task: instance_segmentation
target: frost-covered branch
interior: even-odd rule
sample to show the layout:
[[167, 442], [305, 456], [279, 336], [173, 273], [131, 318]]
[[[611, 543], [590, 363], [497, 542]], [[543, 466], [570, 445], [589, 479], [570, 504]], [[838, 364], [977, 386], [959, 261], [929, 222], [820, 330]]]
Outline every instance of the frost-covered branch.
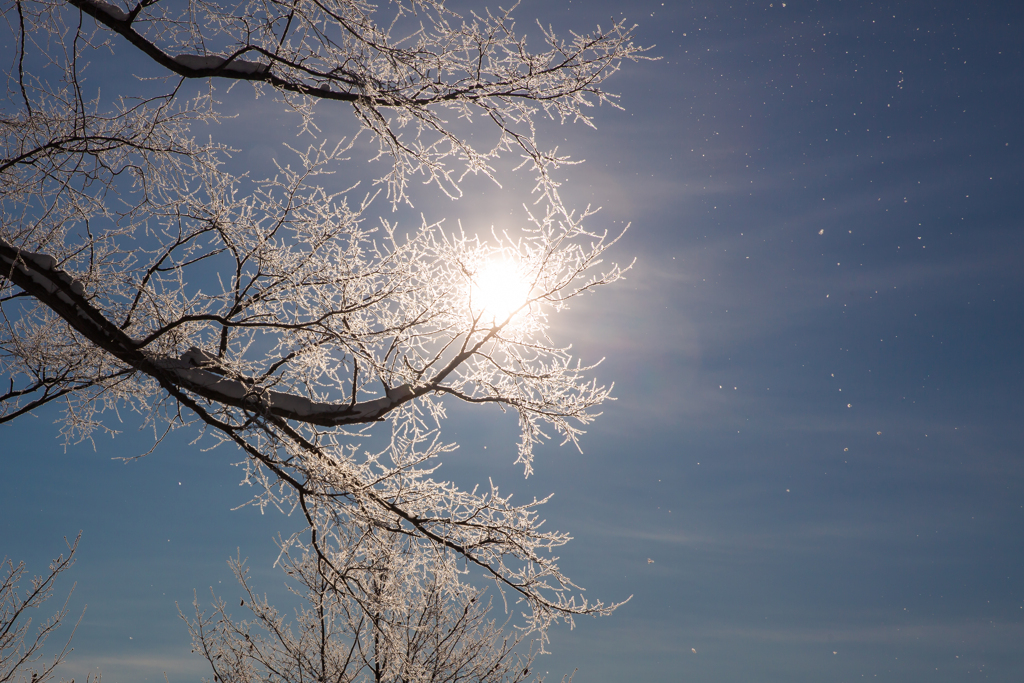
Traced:
[[[489, 614], [491, 604], [480, 591], [463, 583], [449, 559], [435, 560], [409, 547], [409, 540], [381, 546], [371, 535], [358, 532], [339, 545], [348, 549], [345, 581], [354, 589], [340, 594], [323, 577], [315, 555], [283, 556], [282, 565], [292, 582], [291, 589], [304, 603], [291, 621], [252, 588], [245, 565], [236, 559], [230, 563], [245, 594], [241, 605], [252, 616], [236, 622], [224, 601], [216, 598], [212, 614], [204, 612], [196, 599], [194, 619], [181, 615], [189, 625], [195, 650], [207, 659], [219, 680], [229, 683], [282, 680], [348, 681], [421, 681], [491, 683], [515, 683], [531, 677], [535, 652], [516, 654], [516, 648], [523, 640], [522, 633], [505, 631]], [[417, 558], [413, 565], [404, 560], [405, 555]]]
[[[379, 140], [381, 153], [391, 155], [395, 166], [385, 179], [393, 202], [405, 201], [408, 176], [422, 172], [448, 194], [458, 195], [458, 181], [466, 172], [492, 174], [491, 162], [504, 151], [521, 154], [534, 165], [538, 180], [553, 190], [548, 168], [561, 160], [539, 147], [534, 139], [533, 120], [538, 115], [593, 126], [589, 109], [598, 104], [619, 105], [602, 86], [624, 60], [642, 59], [644, 50], [632, 42], [633, 27], [622, 20], [607, 28], [563, 38], [540, 26], [541, 49], [531, 50], [524, 35], [517, 34], [512, 9], [461, 17], [436, 0], [392, 3], [393, 17], [380, 17], [373, 6], [354, 0], [318, 0], [306, 2], [252, 0], [228, 6], [206, 0], [139, 2], [127, 9], [99, 0], [64, 0], [123, 38], [164, 69], [184, 78], [210, 78], [244, 81], [273, 90], [313, 126], [313, 104], [318, 101], [350, 103], [363, 126]], [[479, 149], [459, 133], [443, 115], [446, 110], [457, 120], [482, 116], [495, 125], [499, 135], [490, 148]]]
[[47, 574], [33, 577], [28, 587], [23, 590], [20, 584], [26, 570], [23, 562], [16, 565], [7, 557], [0, 564], [0, 683], [30, 679], [36, 683], [43, 683], [53, 678], [55, 670], [71, 652], [70, 644], [74, 629], [61, 649], [50, 662], [40, 662], [42, 648], [47, 638], [61, 626], [68, 612], [68, 602], [74, 590], [73, 585], [66, 600], [56, 613], [38, 625], [33, 636], [30, 632], [32, 624], [31, 613], [52, 597], [54, 585], [58, 577], [74, 564], [77, 547], [81, 534], [71, 543], [67, 544], [68, 551], [66, 556], [62, 554], [52, 561]]
[[[247, 2], [228, 8], [205, 0], [144, 2], [129, 9], [98, 0], [25, 0], [17, 5], [15, 62], [29, 66], [8, 77], [0, 134], [0, 424], [56, 401], [64, 405], [60, 431], [71, 442], [114, 430], [108, 416], [124, 408], [136, 410], [158, 434], [189, 427], [244, 454], [245, 481], [255, 487], [254, 505], [301, 511], [308, 526], [283, 544], [311, 591], [345, 612], [349, 666], [368, 671], [382, 662], [421, 662], [413, 617], [435, 629], [467, 619], [488, 643], [483, 661], [512, 661], [478, 606], [470, 607], [474, 581], [492, 581], [507, 607], [521, 602], [522, 632], [543, 632], [554, 621], [610, 612], [616, 606], [589, 600], [560, 570], [554, 553], [570, 536], [542, 528], [541, 499], [514, 502], [494, 484], [467, 491], [437, 477], [440, 456], [455, 447], [441, 439], [446, 403], [493, 404], [518, 415], [521, 431], [518, 462], [532, 474], [535, 445], [553, 436], [575, 445], [612, 391], [550, 334], [550, 319], [575, 299], [620, 278], [625, 269], [601, 261], [620, 235], [592, 228], [594, 212], [564, 206], [551, 171], [570, 161], [538, 147], [533, 130], [539, 116], [589, 124], [588, 107], [612, 100], [601, 84], [625, 60], [642, 58], [626, 24], [563, 40], [542, 29], [542, 49], [531, 52], [508, 12], [459, 18], [438, 2], [393, 3], [391, 18], [356, 0], [314, 0], [308, 3]], [[350, 102], [358, 129], [369, 129], [393, 162], [388, 181], [393, 203], [404, 199], [407, 176], [418, 171], [453, 195], [464, 172], [494, 173], [490, 162], [507, 151], [522, 155], [536, 179], [535, 199], [516, 231], [465, 231], [425, 220], [411, 229], [365, 215], [377, 194], [334, 190], [334, 173], [354, 149], [353, 137], [332, 147], [320, 138], [279, 161], [273, 178], [231, 173], [229, 148], [196, 138], [197, 126], [221, 120], [211, 88], [186, 97], [179, 77], [250, 82], [272, 92], [301, 114], [300, 131], [319, 138], [314, 103]], [[107, 98], [83, 96], [85, 55], [99, 60], [99, 47], [121, 56], [139, 51], [176, 76]], [[462, 129], [476, 117], [498, 133], [492, 146], [477, 150]], [[266, 650], [295, 663], [308, 653], [276, 630]], [[436, 639], [424, 651], [436, 659], [450, 646]], [[327, 647], [321, 638], [319, 673], [327, 672]], [[504, 267], [495, 295], [490, 271]], [[463, 120], [457, 133], [444, 112]]]

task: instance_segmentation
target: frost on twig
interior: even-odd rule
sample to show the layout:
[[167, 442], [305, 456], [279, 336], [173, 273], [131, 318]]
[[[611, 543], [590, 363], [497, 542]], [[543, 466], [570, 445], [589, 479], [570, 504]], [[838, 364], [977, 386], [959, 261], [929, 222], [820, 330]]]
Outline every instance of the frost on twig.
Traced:
[[[522, 156], [533, 168], [545, 193], [556, 187], [548, 172], [564, 160], [541, 148], [534, 137], [534, 119], [541, 117], [593, 126], [590, 108], [600, 104], [618, 107], [616, 98], [602, 87], [623, 61], [644, 59], [644, 49], [632, 43], [633, 26], [622, 20], [591, 32], [563, 37], [539, 25], [539, 49], [532, 49], [524, 35], [517, 32], [512, 9], [459, 16], [439, 0], [392, 3], [393, 17], [380, 17], [371, 6], [350, 0], [302, 3], [280, 0], [225, 6], [206, 0], [140, 2], [128, 12], [100, 0], [65, 0], [121, 36], [156, 63], [184, 78], [217, 78], [249, 81], [260, 90], [266, 86], [306, 119], [306, 126], [316, 131], [312, 105], [318, 101], [348, 102], [362, 125], [378, 139], [380, 153], [394, 160], [392, 171], [382, 179], [393, 202], [406, 201], [408, 179], [419, 172], [451, 197], [459, 194], [459, 180], [467, 173], [493, 174], [492, 162], [504, 152]], [[480, 148], [455, 131], [444, 113], [458, 120], [482, 119], [498, 133], [491, 146]]]
[[52, 596], [56, 579], [74, 564], [81, 533], [71, 542], [67, 544], [67, 555], [62, 554], [52, 561], [46, 574], [33, 577], [27, 588], [20, 584], [27, 571], [23, 562], [16, 565], [7, 557], [0, 564], [0, 682], [28, 680], [39, 683], [53, 679], [55, 670], [71, 652], [70, 643], [78, 624], [76, 623], [64, 645], [50, 661], [43, 660], [41, 651], [46, 641], [62, 624], [68, 613], [68, 605], [74, 586], [58, 611], [37, 625], [32, 635], [32, 614]]
[[203, 611], [198, 598], [194, 601], [194, 616], [182, 615], [192, 633], [194, 650], [206, 658], [219, 680], [232, 683], [272, 680], [282, 674], [290, 680], [372, 681], [472, 681], [482, 683], [515, 683], [531, 677], [535, 648], [524, 654], [515, 652], [525, 639], [521, 632], [506, 629], [490, 615], [491, 603], [483, 591], [460, 582], [460, 574], [450, 561], [435, 561], [435, 556], [415, 551], [409, 539], [383, 545], [365, 534], [354, 534], [336, 545], [347, 549], [348, 581], [366, 591], [338, 595], [323, 578], [319, 559], [311, 553], [283, 554], [280, 564], [290, 579], [290, 588], [303, 602], [292, 619], [277, 609], [253, 588], [245, 563], [235, 558], [230, 563], [243, 590], [242, 609], [248, 618], [238, 620], [223, 600], [215, 599], [212, 612]]
[[[55, 401], [65, 406], [60, 430], [72, 442], [112, 428], [107, 411], [128, 407], [139, 412], [158, 435], [189, 425], [245, 454], [246, 482], [256, 486], [253, 504], [302, 511], [307, 530], [285, 543], [338, 599], [373, 605], [367, 583], [350, 580], [365, 559], [352, 548], [386, 554], [405, 547], [409, 565], [387, 565], [422, 592], [443, 578], [445, 615], [469, 595], [455, 566], [494, 583], [522, 629], [542, 632], [555, 620], [609, 612], [616, 606], [588, 600], [560, 570], [554, 554], [570, 537], [541, 527], [540, 500], [514, 502], [495, 485], [468, 491], [436, 477], [440, 456], [454, 448], [440, 437], [447, 401], [493, 405], [516, 414], [521, 428], [518, 462], [531, 474], [535, 444], [553, 437], [574, 445], [611, 394], [586, 365], [549, 337], [550, 319], [577, 297], [620, 278], [625, 269], [602, 261], [619, 236], [591, 228], [594, 212], [564, 206], [551, 171], [569, 161], [540, 148], [533, 135], [540, 117], [590, 124], [590, 106], [616, 103], [601, 84], [623, 61], [642, 58], [625, 23], [566, 38], [542, 29], [540, 50], [531, 51], [508, 11], [458, 17], [438, 2], [393, 3], [391, 19], [354, 0], [306, 3], [246, 2], [228, 7], [204, 0], [136, 4], [126, 9], [98, 0], [36, 0], [17, 3], [17, 56], [41, 63], [44, 73], [12, 72], [0, 124], [0, 369], [0, 424]], [[392, 202], [404, 201], [408, 177], [417, 173], [454, 196], [465, 173], [495, 173], [490, 164], [501, 154], [520, 155], [536, 180], [536, 195], [518, 232], [468, 233], [425, 221], [411, 231], [365, 217], [375, 195], [331, 191], [328, 178], [354, 148], [352, 142], [310, 144], [265, 180], [226, 171], [227, 148], [197, 137], [198, 124], [221, 120], [211, 89], [185, 99], [180, 78], [246, 80], [300, 112], [305, 132], [316, 134], [314, 103], [345, 102], [393, 162], [385, 182]], [[100, 47], [150, 60], [176, 77], [162, 95], [86, 100], [81, 69]], [[495, 261], [515, 264], [521, 295], [498, 315], [479, 299], [484, 272]], [[480, 149], [453, 130], [445, 116], [482, 123], [497, 136]], [[385, 447], [369, 452], [360, 443], [383, 432]]]

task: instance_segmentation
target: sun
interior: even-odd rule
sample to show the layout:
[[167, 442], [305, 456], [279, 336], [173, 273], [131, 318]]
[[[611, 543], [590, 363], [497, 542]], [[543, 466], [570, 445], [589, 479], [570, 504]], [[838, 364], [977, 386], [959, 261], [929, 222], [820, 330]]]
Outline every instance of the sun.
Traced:
[[500, 324], [512, 317], [527, 303], [531, 288], [520, 264], [506, 258], [496, 257], [483, 262], [471, 279], [470, 302], [474, 317], [479, 316], [482, 321], [492, 324]]

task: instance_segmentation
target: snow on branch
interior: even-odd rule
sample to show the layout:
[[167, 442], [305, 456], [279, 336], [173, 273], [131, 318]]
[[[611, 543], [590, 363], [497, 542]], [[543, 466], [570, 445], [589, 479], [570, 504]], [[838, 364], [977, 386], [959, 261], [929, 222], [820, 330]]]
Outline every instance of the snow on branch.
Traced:
[[[363, 126], [379, 141], [379, 154], [392, 157], [395, 167], [379, 181], [387, 184], [392, 203], [407, 201], [407, 179], [419, 172], [449, 196], [459, 196], [459, 180], [469, 173], [493, 176], [492, 161], [504, 152], [521, 153], [531, 164], [543, 192], [554, 190], [549, 170], [569, 162], [538, 146], [531, 123], [539, 111], [546, 117], [593, 126], [591, 110], [597, 103], [618, 107], [617, 97], [602, 86], [625, 62], [647, 59], [646, 49], [633, 43], [633, 26], [623, 20], [564, 38], [541, 26], [534, 47], [518, 32], [510, 10], [458, 16], [441, 2], [417, 2], [413, 13], [399, 3], [393, 17], [378, 16], [381, 10], [354, 0], [299, 3], [277, 1], [247, 0], [229, 9], [209, 0], [168, 0], [138, 3], [129, 13], [101, 0], [65, 0], [121, 36], [161, 66], [182, 77], [245, 80], [259, 87], [270, 87], [313, 128], [313, 103], [318, 100], [350, 102]], [[440, 112], [446, 110], [455, 118], [469, 120], [476, 115], [495, 127], [496, 137], [488, 146], [477, 146], [454, 131]]]
[[170, 383], [193, 392], [209, 400], [267, 415], [323, 426], [337, 426], [377, 421], [393, 409], [418, 395], [409, 384], [387, 389], [385, 397], [352, 404], [339, 404], [315, 402], [298, 395], [262, 389], [253, 379], [229, 377], [203, 368], [215, 362], [213, 357], [194, 347], [179, 358], [153, 356], [140, 349], [139, 343], [125, 335], [85, 299], [83, 285], [56, 267], [56, 260], [50, 255], [22, 251], [0, 239], [0, 267], [5, 276], [51, 308], [81, 334], [132, 367], [161, 381]]
[[94, 15], [99, 14], [105, 15], [118, 22], [130, 22], [133, 17], [119, 7], [103, 0], [82, 0], [82, 4], [93, 9], [89, 13]]
[[199, 72], [209, 72], [213, 74], [237, 74], [250, 75], [264, 73], [269, 67], [265, 65], [237, 58], [233, 59], [219, 56], [210, 56], [186, 55], [182, 54], [174, 57], [174, 62], [188, 69]]

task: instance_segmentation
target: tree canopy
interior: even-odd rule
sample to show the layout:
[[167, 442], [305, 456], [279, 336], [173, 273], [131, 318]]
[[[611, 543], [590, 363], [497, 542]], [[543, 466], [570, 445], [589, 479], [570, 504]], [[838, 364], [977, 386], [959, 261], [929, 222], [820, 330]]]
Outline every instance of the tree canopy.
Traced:
[[[420, 680], [410, 672], [449, 647], [467, 647], [470, 623], [491, 655], [447, 680], [512, 676], [511, 649], [523, 634], [542, 633], [555, 620], [609, 612], [615, 606], [585, 600], [551, 555], [569, 536], [541, 528], [537, 500], [516, 505], [492, 483], [486, 490], [464, 490], [436, 477], [436, 457], [454, 447], [440, 436], [446, 400], [497, 405], [519, 416], [519, 463], [531, 473], [534, 445], [552, 433], [572, 444], [609, 396], [609, 388], [546, 333], [550, 318], [575, 297], [622, 277], [622, 268], [601, 262], [619, 235], [591, 227], [593, 211], [564, 206], [553, 171], [573, 161], [541, 146], [534, 126], [541, 117], [589, 125], [594, 104], [617, 105], [603, 83], [624, 61], [644, 58], [624, 22], [563, 38], [541, 26], [542, 49], [532, 50], [507, 11], [459, 14], [440, 1], [401, 0], [380, 8], [359, 0], [251, 1], [227, 5], [201, 0], [146, 0], [127, 7], [98, 0], [18, 0], [3, 11], [14, 49], [0, 121], [0, 369], [7, 381], [0, 399], [0, 422], [8, 422], [56, 400], [64, 404], [60, 430], [71, 441], [92, 437], [115, 410], [134, 409], [161, 434], [187, 426], [245, 453], [245, 479], [259, 485], [254, 504], [301, 510], [308, 528], [284, 541], [285, 565], [310, 595], [309, 623], [324, 624], [326, 603], [377, 680]], [[380, 192], [395, 207], [410, 201], [409, 181], [417, 176], [454, 198], [467, 173], [498, 177], [495, 162], [501, 155], [517, 155], [536, 182], [526, 223], [514, 231], [464, 231], [426, 220], [409, 233], [387, 219], [371, 220], [366, 211]], [[304, 143], [266, 179], [237, 172], [228, 146], [196, 134], [221, 121], [215, 87], [240, 81], [292, 110]], [[389, 169], [370, 190], [337, 187], [332, 175], [355, 149], [353, 138], [331, 145], [317, 125], [322, 107], [350, 107], [361, 136], [370, 136]], [[90, 95], [87, 65], [108, 55], [145, 60], [164, 74], [158, 79], [118, 84], [115, 97]], [[486, 618], [476, 581], [482, 574], [526, 609], [517, 636], [505, 636]], [[235, 642], [242, 631], [213, 630], [200, 612], [192, 626], [198, 644]], [[327, 660], [323, 645], [317, 676], [356, 670]], [[368, 453], [361, 440], [382, 431], [389, 435], [385, 448]], [[242, 664], [217, 676], [250, 680], [255, 675]], [[436, 640], [462, 623], [459, 643]], [[265, 625], [278, 623], [267, 605], [259, 615]]]

